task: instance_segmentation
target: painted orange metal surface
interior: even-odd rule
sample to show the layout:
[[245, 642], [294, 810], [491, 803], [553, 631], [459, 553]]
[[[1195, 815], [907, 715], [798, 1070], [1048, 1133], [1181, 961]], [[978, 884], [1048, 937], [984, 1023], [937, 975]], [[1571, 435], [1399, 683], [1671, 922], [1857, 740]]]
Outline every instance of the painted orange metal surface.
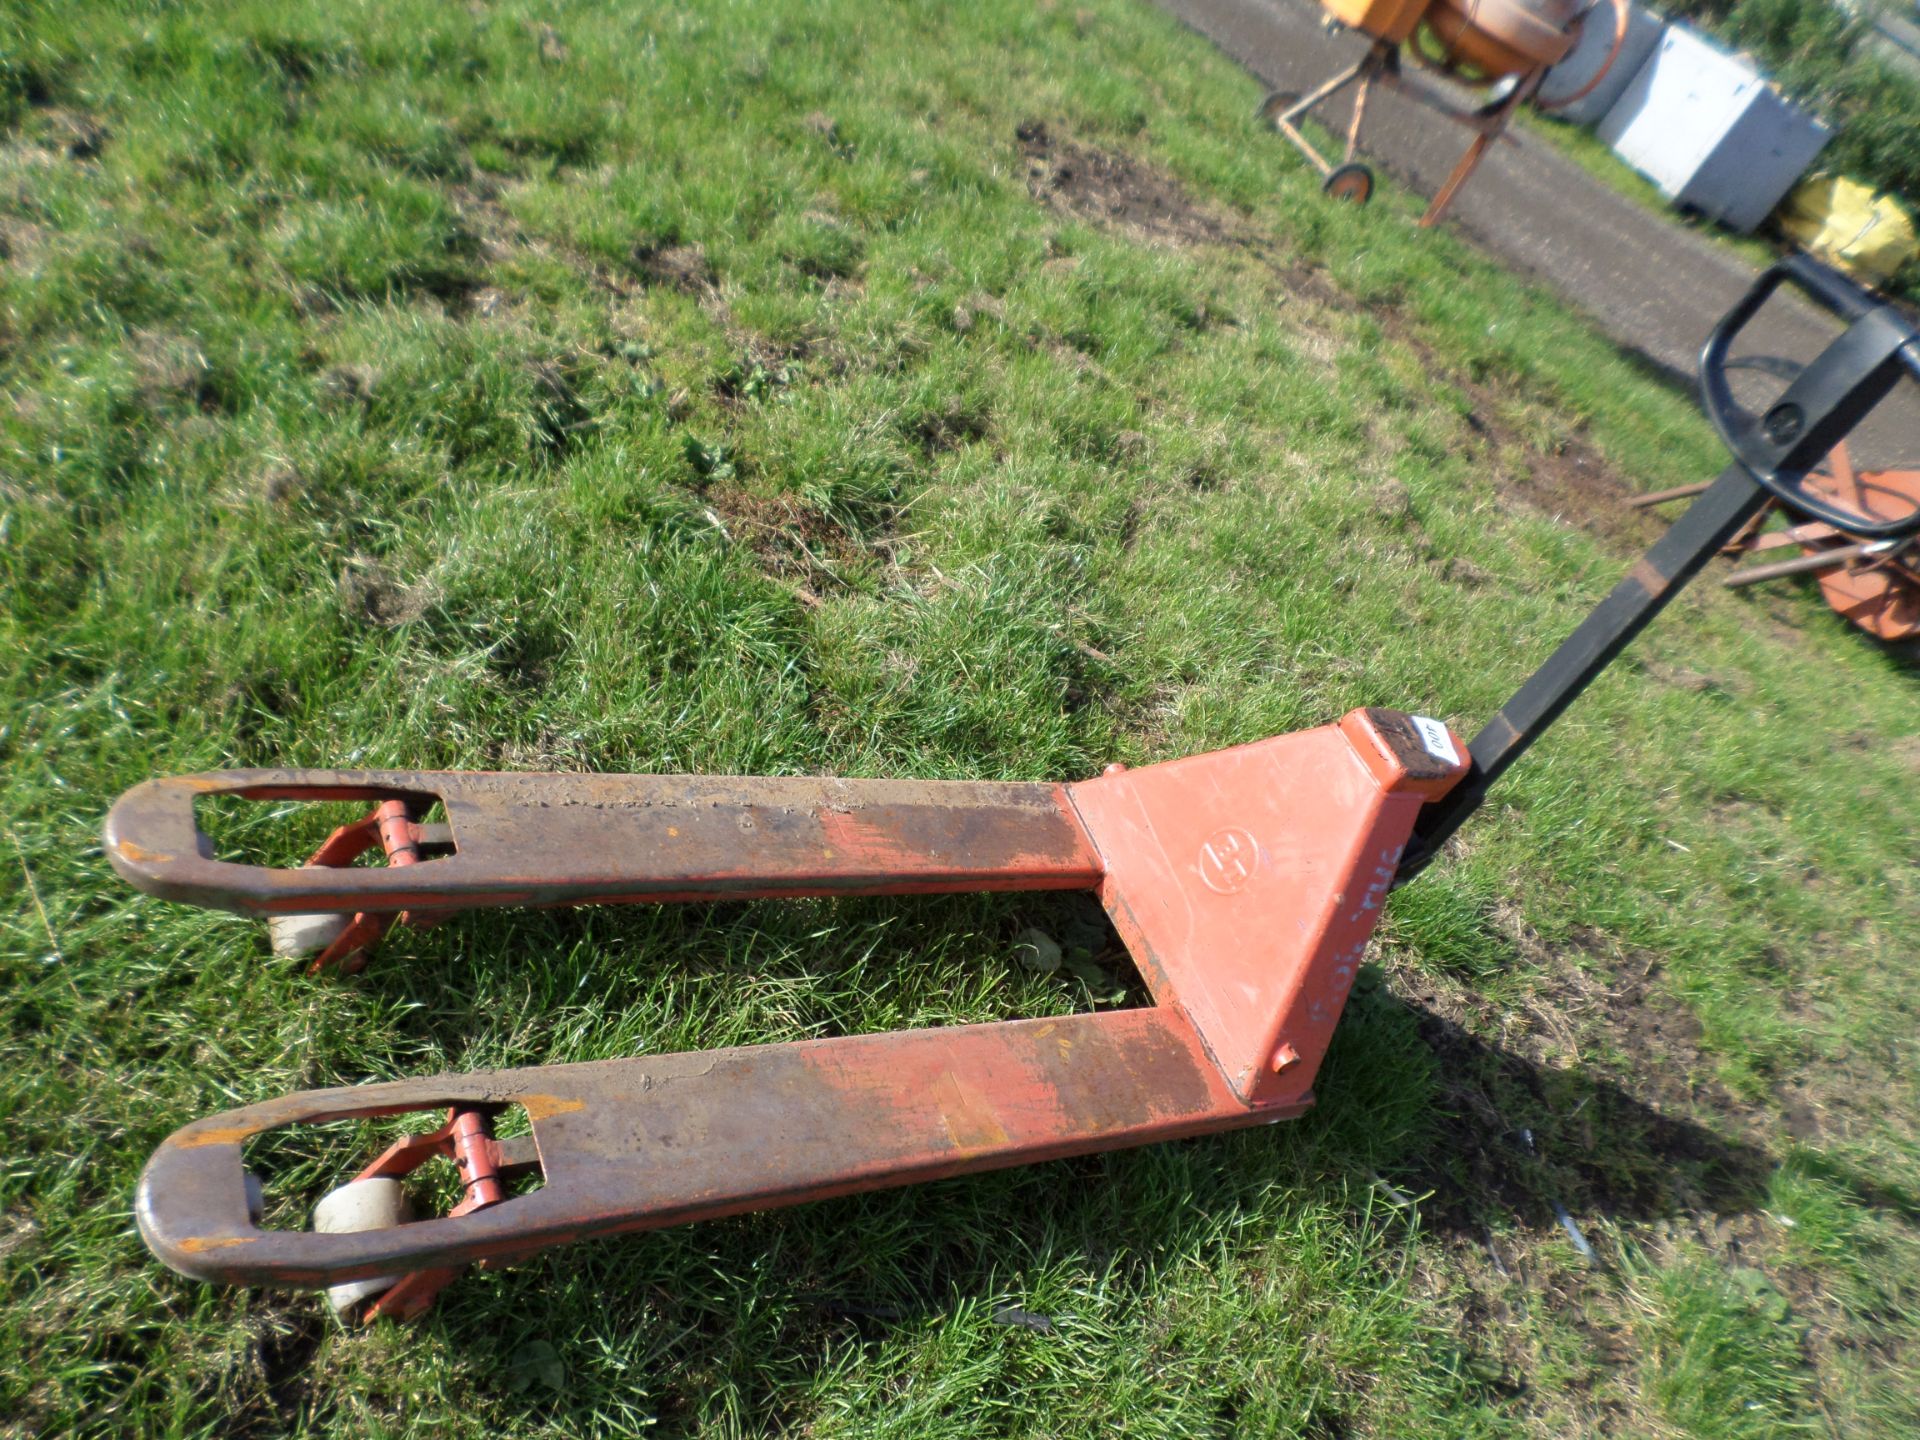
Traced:
[[1565, 56], [1578, 37], [1578, 22], [1584, 9], [1578, 0], [1432, 0], [1422, 18], [1447, 66], [1468, 72], [1474, 80], [1489, 81], [1555, 64]]
[[[1160, 1002], [1184, 1008], [1238, 1095], [1249, 1103], [1301, 1097], [1312, 1082], [1419, 805], [1459, 773], [1423, 750], [1410, 732], [1387, 738], [1383, 725], [1402, 726], [1405, 717], [1357, 711], [1340, 724], [1070, 787], [1070, 797], [1104, 858], [1107, 908]], [[1300, 1058], [1276, 1069], [1273, 1057], [1288, 1044]]]
[[1321, 0], [1322, 7], [1343, 25], [1375, 38], [1398, 44], [1410, 37], [1431, 0]]
[[[1148, 980], [1152, 1007], [323, 1090], [258, 1104], [191, 1124], [169, 1137], [142, 1177], [136, 1206], [142, 1236], [169, 1266], [211, 1280], [318, 1287], [377, 1276], [445, 1271], [586, 1238], [1288, 1119], [1312, 1103], [1312, 1084], [1418, 807], [1466, 772], [1466, 747], [1444, 727], [1388, 711], [1355, 711], [1340, 724], [1064, 787], [647, 779], [656, 804], [616, 812], [627, 827], [628, 853], [601, 853], [627, 895], [713, 893], [660, 841], [660, 825], [711, 814], [768, 815], [768, 786], [787, 801], [832, 796], [856, 824], [827, 824], [800, 803], [775, 855], [774, 875], [725, 894], [840, 893], [849, 880], [861, 888], [1095, 888]], [[243, 1146], [257, 1134], [288, 1125], [450, 1108], [459, 1117], [523, 1110], [532, 1128], [528, 1141], [487, 1142], [496, 1170], [540, 1177], [539, 1189], [397, 1228], [342, 1235], [260, 1229], [249, 1214]], [[465, 854], [463, 777], [412, 776], [448, 801], [455, 856], [404, 871], [342, 871], [343, 878], [399, 874], [390, 902], [445, 907], [478, 893], [453, 863]], [[395, 1173], [452, 1144], [452, 1132], [402, 1144], [362, 1173]], [[947, 852], [956, 806], [1004, 869]], [[422, 874], [447, 865], [455, 889], [420, 891]], [[575, 787], [581, 777], [520, 777], [523, 798], [551, 779]], [[410, 1297], [444, 1283], [443, 1272], [401, 1292]], [[699, 804], [660, 804], [676, 785]], [[360, 903], [357, 891], [322, 891], [343, 906]]]

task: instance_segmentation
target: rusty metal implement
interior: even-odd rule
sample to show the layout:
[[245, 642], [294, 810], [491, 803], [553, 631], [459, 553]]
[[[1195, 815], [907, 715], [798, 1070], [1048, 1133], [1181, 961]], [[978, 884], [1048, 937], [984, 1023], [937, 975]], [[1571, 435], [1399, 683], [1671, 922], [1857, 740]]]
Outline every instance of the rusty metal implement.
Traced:
[[[1836, 613], [1881, 641], [1900, 642], [1920, 636], [1920, 541], [1914, 537], [1863, 539], [1825, 520], [1802, 520], [1770, 533], [1762, 530], [1759, 516], [1727, 545], [1724, 553], [1735, 559], [1788, 548], [1798, 549], [1795, 557], [1735, 569], [1721, 580], [1725, 587], [1738, 588], [1795, 575], [1814, 574], [1825, 600]], [[1856, 469], [1844, 439], [1805, 479], [1807, 489], [1870, 519], [1898, 519], [1920, 512], [1920, 467], [1908, 465], [1879, 469]], [[1703, 493], [1708, 485], [1701, 483], [1637, 496], [1626, 502], [1631, 508], [1646, 508]]]
[[[227, 772], [149, 782], [123, 796], [106, 822], [106, 852], [124, 877], [162, 897], [264, 914], [341, 916], [330, 958], [356, 955], [399, 915], [419, 923], [463, 908], [995, 890], [1095, 891], [1152, 992], [1145, 1008], [393, 1082], [296, 1094], [191, 1123], [164, 1141], [140, 1180], [135, 1211], [144, 1240], [172, 1268], [213, 1281], [331, 1288], [370, 1315], [413, 1316], [465, 1266], [509, 1260], [554, 1245], [1008, 1166], [1273, 1122], [1302, 1113], [1387, 893], [1425, 865], [1501, 774], [1773, 493], [1873, 539], [1913, 533], [1920, 518], [1862, 520], [1799, 488], [1810, 470], [1920, 357], [1913, 326], [1813, 263], [1795, 259], [1762, 277], [1756, 296], [1788, 279], [1852, 323], [1753, 428], [1729, 432], [1733, 463], [1467, 746], [1440, 722], [1384, 709], [1355, 710], [1333, 725], [1070, 784], [318, 771]], [[244, 1146], [281, 1126], [446, 1111], [438, 1129], [398, 1141], [325, 1202], [314, 1233], [264, 1228]], [[352, 800], [372, 806], [297, 870], [219, 861], [193, 818], [197, 800], [228, 795], [277, 800]], [[400, 1179], [437, 1158], [454, 1164], [462, 1196], [447, 1215], [408, 1222]], [[1724, 322], [1702, 360], [1711, 412], [1716, 358], [1760, 302], [1751, 297]], [[386, 866], [350, 864], [379, 846]]]
[[[135, 790], [115, 813], [113, 853], [156, 889], [243, 904], [420, 906], [1076, 888], [1097, 891], [1157, 1001], [1148, 1008], [391, 1083], [301, 1094], [190, 1124], [164, 1143], [141, 1181], [136, 1215], [149, 1246], [181, 1272], [226, 1281], [322, 1286], [414, 1271], [374, 1303], [374, 1313], [409, 1314], [461, 1266], [592, 1235], [655, 1227], [921, 1180], [1279, 1120], [1301, 1112], [1418, 811], [1466, 773], [1465, 748], [1442, 724], [1372, 709], [1319, 729], [1068, 785], [568, 776], [246, 774], [162, 782]], [[392, 1150], [355, 1178], [393, 1177], [439, 1153], [460, 1158], [471, 1207], [448, 1217], [348, 1235], [265, 1231], [252, 1222], [241, 1147], [252, 1135], [290, 1124], [441, 1108], [454, 1112], [443, 1133]], [[195, 857], [188, 801], [212, 786], [292, 798], [438, 795], [448, 811], [454, 854], [440, 861], [377, 870], [261, 872]], [[125, 826], [167, 816], [183, 856], [124, 857]], [[531, 1124], [531, 1142], [491, 1149], [489, 1120], [516, 1105]], [[506, 1197], [502, 1180], [536, 1168], [545, 1182], [531, 1194]]]

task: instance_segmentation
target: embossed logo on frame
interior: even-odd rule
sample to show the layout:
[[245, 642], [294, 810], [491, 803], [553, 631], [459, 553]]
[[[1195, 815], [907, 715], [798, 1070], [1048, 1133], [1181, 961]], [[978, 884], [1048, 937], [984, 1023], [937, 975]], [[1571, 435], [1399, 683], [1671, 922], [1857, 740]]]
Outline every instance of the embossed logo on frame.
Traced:
[[1197, 860], [1197, 870], [1204, 884], [1219, 894], [1233, 894], [1242, 891], [1250, 881], [1259, 862], [1258, 847], [1252, 836], [1240, 827], [1227, 827], [1216, 832], [1201, 844]]

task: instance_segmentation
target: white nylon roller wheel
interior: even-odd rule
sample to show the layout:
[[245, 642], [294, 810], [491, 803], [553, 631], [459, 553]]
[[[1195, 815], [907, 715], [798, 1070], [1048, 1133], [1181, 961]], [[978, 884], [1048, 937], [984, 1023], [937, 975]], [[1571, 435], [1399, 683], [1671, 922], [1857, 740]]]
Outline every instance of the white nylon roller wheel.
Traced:
[[[352, 915], [328, 912], [272, 915], [268, 920], [272, 952], [278, 957], [285, 959], [300, 959], [319, 954], [331, 945], [351, 922]], [[303, 865], [302, 869], [327, 868]]]
[[[313, 1231], [323, 1234], [350, 1234], [395, 1227], [412, 1219], [411, 1207], [400, 1181], [388, 1178], [355, 1180], [326, 1194], [313, 1212]], [[388, 1290], [401, 1277], [389, 1276], [346, 1282], [327, 1289], [328, 1303], [337, 1315], [347, 1319], [360, 1304]]]
[[272, 951], [276, 956], [285, 959], [301, 959], [321, 953], [344, 932], [351, 920], [351, 916], [334, 913], [303, 913], [271, 916], [268, 921]]

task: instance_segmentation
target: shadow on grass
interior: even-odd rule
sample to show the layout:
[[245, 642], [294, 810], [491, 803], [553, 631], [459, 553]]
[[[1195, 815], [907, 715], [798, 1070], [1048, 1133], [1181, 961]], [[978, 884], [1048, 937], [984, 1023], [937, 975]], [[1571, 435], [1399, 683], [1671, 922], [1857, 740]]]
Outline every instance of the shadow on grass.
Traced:
[[[1284, 1183], [1287, 1165], [1418, 1195], [1422, 1225], [1477, 1238], [1515, 1223], [1543, 1231], [1559, 1224], [1558, 1206], [1577, 1218], [1628, 1223], [1707, 1213], [1722, 1217], [1757, 1211], [1790, 1141], [1755, 1144], [1755, 1111], [1699, 1075], [1712, 1067], [1675, 1020], [1629, 987], [1602, 1022], [1635, 1060], [1627, 1075], [1596, 1066], [1558, 1067], [1498, 1046], [1433, 1008], [1396, 991], [1371, 966], [1362, 972], [1318, 1086], [1318, 1108], [1281, 1132], [1290, 1138], [1280, 1146], [1230, 1137], [1184, 1143], [1201, 1167], [1208, 1149], [1254, 1143], [1258, 1161], [1228, 1165], [1255, 1186]], [[1022, 979], [1025, 997], [1046, 996], [1045, 1013], [1152, 1004], [1116, 937], [1087, 896], [940, 896], [830, 902], [643, 907], [480, 918], [516, 933], [476, 955], [448, 945], [415, 974], [397, 957], [379, 959], [361, 981], [420, 1002], [398, 1006], [406, 1033], [439, 1048], [496, 1016], [462, 971], [521, 971], [526, 954], [551, 955], [537, 1004], [591, 990], [611, 1014], [679, 1007], [622, 957], [679, 941], [675, 973], [711, 985], [670, 1050], [736, 1043], [704, 1031], [736, 985], [806, 978], [822, 983], [829, 1009], [863, 1000], [896, 1017], [928, 1002], [929, 989], [911, 978], [915, 962], [872, 964], [876, 917], [888, 917], [884, 953], [920, 959], [954, 933], [1006, 948], [1035, 924], [1091, 959], [1089, 988], [1068, 971]], [[1865, 1205], [1920, 1220], [1920, 1199], [1802, 1149], [1806, 1162]], [[747, 930], [775, 940], [771, 953], [738, 946]], [[965, 956], [948, 955], [932, 985], [951, 980]], [[1036, 1012], [1016, 1006], [972, 1019], [1011, 1019]], [[809, 1033], [860, 1033], [858, 1024]]]
[[[449, 1293], [431, 1324], [458, 1348], [490, 1353], [504, 1376], [566, 1363], [564, 1354], [523, 1337], [580, 1333], [608, 1313], [630, 1317], [650, 1340], [633, 1359], [657, 1379], [652, 1393], [664, 1420], [725, 1374], [757, 1413], [780, 1413], [846, 1345], [867, 1346], [935, 1324], [968, 1323], [1044, 1334], [1067, 1322], [1036, 1299], [1010, 1300], [1032, 1276], [1063, 1272], [1114, 1276], [1119, 1312], [1144, 1304], [1227, 1232], [1250, 1246], [1285, 1235], [1303, 1209], [1355, 1227], [1367, 1192], [1416, 1195], [1419, 1227], [1482, 1243], [1490, 1230], [1553, 1230], [1558, 1204], [1582, 1221], [1634, 1222], [1706, 1212], [1722, 1216], [1758, 1209], [1776, 1160], [1765, 1150], [1654, 1106], [1597, 1072], [1549, 1067], [1495, 1046], [1390, 989], [1373, 973], [1359, 989], [1322, 1081], [1323, 1105], [1296, 1124], [985, 1175], [558, 1250], [488, 1284], [468, 1283]], [[532, 1399], [554, 1398], [530, 1381]]]
[[[1681, 1217], [1723, 1219], [1759, 1210], [1778, 1159], [1765, 1148], [1695, 1116], [1740, 1120], [1727, 1101], [1668, 1072], [1676, 1057], [1639, 1054], [1635, 1091], [1599, 1068], [1550, 1065], [1500, 1047], [1393, 988], [1373, 968], [1363, 972], [1321, 1082], [1319, 1108], [1290, 1125], [1028, 1167], [552, 1250], [515, 1269], [458, 1283], [425, 1322], [428, 1334], [506, 1414], [558, 1416], [635, 1412], [668, 1433], [700, 1429], [727, 1413], [771, 1428], [800, 1423], [827, 1372], [853, 1365], [891, 1366], [935, 1330], [948, 1348], [1063, 1344], [1089, 1366], [1127, 1353], [1128, 1335], [1200, 1283], [1211, 1311], [1263, 1326], [1256, 1277], [1279, 1265], [1301, 1272], [1287, 1293], [1334, 1309], [1390, 1287], [1401, 1222], [1446, 1242], [1479, 1246], [1519, 1225], [1533, 1244], [1561, 1245], [1562, 1210], [1594, 1238], [1603, 1266], [1611, 1260], [1601, 1220], [1625, 1226]], [[314, 1398], [300, 1378], [326, 1326], [310, 1299], [286, 1311], [286, 1332], [263, 1358], [268, 1408], [287, 1414]], [[1869, 1204], [1916, 1217], [1915, 1200], [1821, 1156], [1819, 1171]], [[921, 924], [954, 918], [947, 904], [930, 903], [916, 914]], [[1486, 1382], [1489, 1397], [1515, 1393], [1505, 1377]], [[1309, 1313], [1301, 1327], [1337, 1323]]]
[[[1439, 1014], [1394, 998], [1408, 1009], [1420, 1037], [1436, 1058], [1433, 1136], [1414, 1161], [1414, 1173], [1433, 1197], [1421, 1210], [1426, 1223], [1479, 1237], [1516, 1219], [1528, 1228], [1547, 1229], [1558, 1223], [1556, 1204], [1575, 1216], [1630, 1223], [1707, 1212], [1725, 1216], [1759, 1208], [1776, 1161], [1766, 1150], [1645, 1100], [1597, 1070], [1553, 1067], [1499, 1048]], [[1658, 1067], [1664, 1057], [1648, 1056], [1645, 1062]]]
[[[1376, 982], [1355, 1004], [1384, 1010], [1412, 1029], [1434, 1062], [1429, 1135], [1404, 1157], [1405, 1173], [1426, 1197], [1420, 1207], [1423, 1225], [1479, 1239], [1511, 1220], [1542, 1231], [1561, 1223], [1557, 1206], [1573, 1217], [1628, 1224], [1690, 1216], [1726, 1217], [1759, 1211], [1790, 1141], [1783, 1131], [1777, 1149], [1731, 1133], [1765, 1114], [1742, 1106], [1713, 1084], [1694, 1084], [1677, 1056], [1646, 1050], [1635, 1055], [1644, 1083], [1639, 1094], [1602, 1069], [1552, 1066], [1501, 1048], [1424, 1005], [1391, 993]], [[1833, 1156], [1795, 1147], [1796, 1163], [1842, 1189], [1863, 1205], [1920, 1221], [1920, 1198], [1863, 1173]], [[1711, 1113], [1719, 1123], [1702, 1124], [1699, 1113]]]

